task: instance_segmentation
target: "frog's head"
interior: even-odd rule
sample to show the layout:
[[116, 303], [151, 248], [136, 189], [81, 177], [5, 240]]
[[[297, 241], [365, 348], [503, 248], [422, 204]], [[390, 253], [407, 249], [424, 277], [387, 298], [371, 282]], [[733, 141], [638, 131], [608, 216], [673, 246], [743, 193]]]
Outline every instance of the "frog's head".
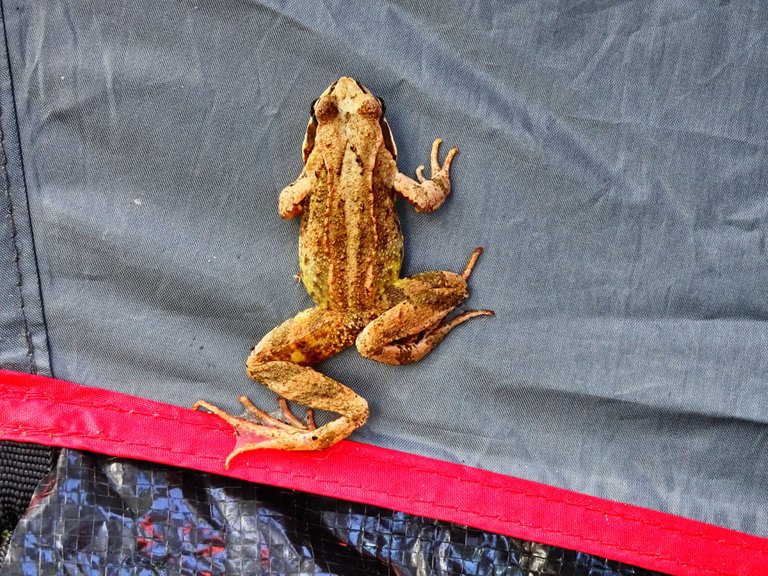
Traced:
[[308, 125], [303, 148], [303, 153], [305, 162], [314, 146], [315, 134], [318, 126], [323, 124], [341, 121], [347, 123], [352, 118], [364, 121], [377, 126], [380, 131], [385, 146], [396, 160], [397, 154], [396, 147], [388, 124], [384, 116], [385, 108], [383, 101], [362, 84], [353, 78], [344, 76], [332, 83], [312, 104], [310, 108], [310, 120]]

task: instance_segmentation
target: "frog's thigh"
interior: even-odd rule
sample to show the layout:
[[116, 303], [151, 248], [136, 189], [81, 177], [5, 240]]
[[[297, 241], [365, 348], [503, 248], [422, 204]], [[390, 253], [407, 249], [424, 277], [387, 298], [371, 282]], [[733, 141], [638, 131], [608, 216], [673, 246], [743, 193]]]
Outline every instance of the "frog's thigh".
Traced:
[[286, 449], [317, 449], [330, 445], [349, 434], [364, 423], [368, 416], [367, 402], [347, 387], [308, 366], [335, 354], [352, 344], [360, 326], [354, 315], [317, 308], [311, 308], [300, 313], [272, 330], [256, 346], [246, 362], [248, 375], [282, 397], [305, 406], [340, 413], [342, 417], [306, 435], [290, 435], [282, 441], [274, 443], [274, 447]]
[[357, 337], [356, 346], [361, 355], [384, 363], [399, 365], [418, 361], [434, 348], [451, 329], [470, 317], [462, 315], [446, 323], [440, 324], [446, 315], [466, 300], [468, 293], [466, 281], [460, 275], [447, 271], [425, 273], [397, 281], [389, 293], [389, 309], [367, 325]]
[[262, 338], [253, 349], [247, 361], [247, 370], [251, 376], [252, 367], [267, 361], [276, 360], [286, 361], [301, 365], [312, 365], [330, 357], [350, 346], [361, 327], [352, 315], [315, 307], [303, 311], [279, 325]]

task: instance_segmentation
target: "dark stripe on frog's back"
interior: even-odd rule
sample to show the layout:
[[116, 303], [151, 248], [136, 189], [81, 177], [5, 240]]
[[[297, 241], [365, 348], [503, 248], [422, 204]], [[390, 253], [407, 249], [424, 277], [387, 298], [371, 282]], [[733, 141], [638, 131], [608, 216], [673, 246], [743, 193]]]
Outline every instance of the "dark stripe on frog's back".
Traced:
[[[383, 292], [398, 277], [402, 253], [402, 239], [395, 209], [392, 185], [395, 165], [389, 152], [382, 148], [378, 150], [373, 181], [362, 179], [366, 173], [365, 160], [354, 147], [348, 145], [342, 158], [324, 158], [317, 149], [309, 158], [307, 168], [316, 171], [318, 184], [311, 194], [303, 216], [300, 246], [302, 278], [309, 293], [318, 305], [337, 310], [355, 310], [374, 312], [380, 305]], [[366, 279], [372, 290], [366, 289]]]

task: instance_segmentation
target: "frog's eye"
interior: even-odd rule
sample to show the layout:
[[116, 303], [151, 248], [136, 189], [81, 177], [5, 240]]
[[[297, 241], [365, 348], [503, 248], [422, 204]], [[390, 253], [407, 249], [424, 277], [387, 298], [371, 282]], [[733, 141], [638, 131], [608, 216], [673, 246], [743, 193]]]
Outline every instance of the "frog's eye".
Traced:
[[380, 118], [382, 114], [382, 109], [380, 104], [376, 98], [366, 98], [360, 105], [357, 111], [359, 115], [367, 118], [376, 119]]
[[338, 108], [334, 99], [330, 97], [321, 97], [313, 107], [314, 111], [314, 115], [320, 123], [321, 122], [328, 121], [334, 118], [338, 113]]
[[378, 101], [381, 108], [381, 115], [383, 116], [385, 115], [386, 107], [384, 101], [380, 98], [377, 97], [377, 101]]

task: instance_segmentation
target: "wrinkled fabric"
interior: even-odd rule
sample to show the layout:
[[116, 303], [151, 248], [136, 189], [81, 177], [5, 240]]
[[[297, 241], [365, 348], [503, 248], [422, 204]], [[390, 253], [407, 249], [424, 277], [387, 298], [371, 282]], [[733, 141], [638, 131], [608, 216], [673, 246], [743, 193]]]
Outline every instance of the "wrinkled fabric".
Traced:
[[64, 450], [56, 468], [39, 489], [32, 506], [14, 533], [2, 571], [9, 576], [49, 574], [139, 574], [336, 575], [533, 576], [583, 574], [594, 576], [652, 576], [656, 573], [550, 546], [539, 545], [402, 513], [166, 467]]
[[284, 222], [276, 214], [277, 195], [301, 170], [300, 151], [308, 106], [337, 76], [351, 74], [383, 98], [399, 151], [399, 168], [407, 174], [426, 161], [435, 136], [462, 150], [453, 166], [453, 196], [434, 214], [419, 214], [401, 204], [408, 274], [431, 269], [460, 269], [475, 246], [487, 248], [471, 280], [470, 306], [494, 309], [497, 317], [471, 320], [417, 365], [395, 367], [369, 362], [350, 350], [322, 364], [320, 369], [368, 398], [374, 416], [353, 439], [509, 474], [762, 535], [767, 535], [768, 263], [766, 259], [768, 53], [764, 50], [768, 7], [761, 1], [602, 2], [378, 3], [353, 11], [340, 2], [146, 2], [141, 4], [3, 3], [3, 8], [29, 209], [54, 373], [59, 378], [187, 406], [202, 397], [235, 412], [241, 393], [271, 410], [273, 395], [243, 375], [244, 360], [255, 339], [311, 303], [296, 283], [298, 221]]
[[5, 43], [0, 43], [0, 301], [0, 368], [50, 376], [50, 368], [46, 333], [34, 247], [32, 236], [17, 125], [17, 120], [12, 83]]

